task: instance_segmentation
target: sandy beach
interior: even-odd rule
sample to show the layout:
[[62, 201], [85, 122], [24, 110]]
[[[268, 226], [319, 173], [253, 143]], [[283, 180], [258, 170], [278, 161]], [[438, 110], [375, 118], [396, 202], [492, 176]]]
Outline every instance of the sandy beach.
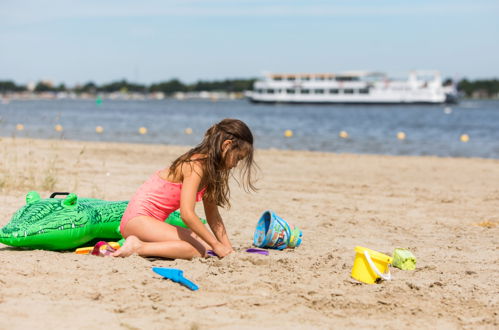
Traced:
[[[234, 246], [240, 251], [223, 259], [168, 260], [135, 256], [125, 259], [107, 258], [63, 252], [19, 249], [0, 245], [0, 329], [24, 329], [30, 327], [40, 329], [262, 329], [395, 328], [498, 329], [499, 322], [499, 160], [425, 157], [403, 157], [339, 154], [300, 151], [256, 150], [256, 160], [260, 168], [256, 193], [248, 194], [232, 181], [232, 209], [221, 211]], [[166, 166], [189, 147], [174, 146], [0, 138], [0, 226], [5, 225], [16, 210], [22, 206], [27, 192], [36, 189], [44, 199], [53, 191], [76, 192], [79, 196], [113, 200], [128, 200], [140, 184], [154, 171]], [[393, 280], [375, 285], [362, 284], [351, 278], [350, 274], [357, 244], [391, 255], [396, 247], [406, 247], [418, 257], [416, 271], [404, 271], [391, 267]], [[303, 244], [294, 250], [271, 251], [269, 256], [249, 254], [242, 250], [251, 247], [256, 222], [265, 210], [271, 210], [303, 230]], [[201, 288], [193, 292], [152, 272], [151, 267], [178, 267]], [[203, 215], [202, 205], [198, 204], [199, 215]]]

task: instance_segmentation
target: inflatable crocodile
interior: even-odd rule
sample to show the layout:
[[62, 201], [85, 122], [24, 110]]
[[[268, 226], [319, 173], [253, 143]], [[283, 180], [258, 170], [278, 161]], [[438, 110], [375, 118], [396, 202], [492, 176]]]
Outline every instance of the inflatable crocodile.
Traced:
[[[113, 240], [122, 238], [119, 229], [120, 220], [129, 201], [117, 201], [113, 202], [89, 198], [78, 198], [76, 194], [62, 193], [54, 193], [47, 199], [42, 199], [37, 192], [31, 191], [26, 196], [26, 204], [14, 214], [10, 222], [0, 230], [0, 243], [12, 246], [52, 250], [60, 250], [73, 249], [96, 239]], [[174, 211], [165, 222], [172, 224], [186, 227], [180, 217], [179, 211]], [[58, 195], [68, 195], [64, 198], [53, 198]]]

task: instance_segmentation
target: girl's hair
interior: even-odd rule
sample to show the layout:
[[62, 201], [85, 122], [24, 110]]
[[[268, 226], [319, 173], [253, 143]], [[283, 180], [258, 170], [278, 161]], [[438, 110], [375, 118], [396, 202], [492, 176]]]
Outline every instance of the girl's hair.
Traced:
[[[220, 122], [210, 127], [206, 132], [202, 142], [198, 145], [176, 159], [169, 168], [170, 174], [175, 174], [182, 164], [194, 161], [202, 161], [204, 171], [202, 181], [206, 186], [205, 198], [219, 206], [224, 207], [230, 207], [229, 196], [230, 198], [230, 192], [228, 181], [230, 174], [230, 170], [227, 166], [227, 157], [235, 157], [242, 156], [242, 165], [240, 174], [242, 179], [243, 187], [246, 191], [252, 190], [256, 190], [252, 182], [252, 177], [255, 165], [253, 158], [253, 136], [247, 125], [243, 122], [237, 119], [225, 119]], [[222, 148], [222, 143], [227, 140], [232, 141], [224, 155]], [[192, 159], [194, 154], [202, 154], [207, 156], [203, 158]]]

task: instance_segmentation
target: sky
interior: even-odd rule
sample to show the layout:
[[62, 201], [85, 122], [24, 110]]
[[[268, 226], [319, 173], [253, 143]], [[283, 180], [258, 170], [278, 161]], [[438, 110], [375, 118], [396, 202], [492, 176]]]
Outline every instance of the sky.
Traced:
[[82, 84], [90, 81], [101, 84], [124, 79], [137, 83], [148, 84], [177, 78], [186, 83], [202, 80], [212, 80], [260, 77], [263, 72], [314, 73], [331, 73], [355, 70], [381, 71], [400, 78], [412, 69], [429, 69], [441, 71], [443, 76], [455, 79], [486, 79], [499, 77], [499, 0], [424, 0], [400, 1], [388, 0], [343, 1], [307, 0], [300, 1], [284, 0], [144, 0], [140, 1], [122, 0], [0, 0], [0, 80], [12, 80], [19, 84], [47, 80], [68, 85]]

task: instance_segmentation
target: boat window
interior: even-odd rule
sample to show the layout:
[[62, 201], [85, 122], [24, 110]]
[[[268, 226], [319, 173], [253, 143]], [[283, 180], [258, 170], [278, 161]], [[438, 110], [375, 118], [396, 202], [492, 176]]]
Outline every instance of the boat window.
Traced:
[[301, 94], [309, 94], [310, 92], [310, 90], [308, 89], [301, 89]]
[[274, 94], [274, 90], [272, 89], [267, 89], [267, 94]]
[[295, 92], [295, 89], [286, 89], [286, 93], [289, 94], [295, 94], [296, 90]]
[[324, 89], [315, 89], [314, 92], [316, 94], [324, 94]]
[[277, 76], [272, 79], [276, 81], [281, 81], [282, 80], [281, 77]]
[[340, 76], [335, 78], [337, 79], [335, 80], [340, 81], [358, 81], [360, 80], [359, 77], [351, 76]]
[[344, 94], [353, 94], [354, 92], [354, 90], [352, 89], [344, 89]]
[[291, 76], [286, 79], [289, 81], [294, 81], [295, 79], [295, 77]]
[[361, 88], [363, 89], [359, 89], [359, 93], [362, 94], [367, 94], [369, 93], [369, 89], [365, 88]]
[[263, 89], [257, 89], [256, 92], [260, 94], [262, 94], [264, 92]]
[[304, 76], [300, 78], [302, 79], [300, 80], [304, 81], [308, 81], [311, 79], [307, 76]]
[[339, 90], [337, 89], [330, 89], [329, 92], [331, 94], [338, 94], [339, 92]]

